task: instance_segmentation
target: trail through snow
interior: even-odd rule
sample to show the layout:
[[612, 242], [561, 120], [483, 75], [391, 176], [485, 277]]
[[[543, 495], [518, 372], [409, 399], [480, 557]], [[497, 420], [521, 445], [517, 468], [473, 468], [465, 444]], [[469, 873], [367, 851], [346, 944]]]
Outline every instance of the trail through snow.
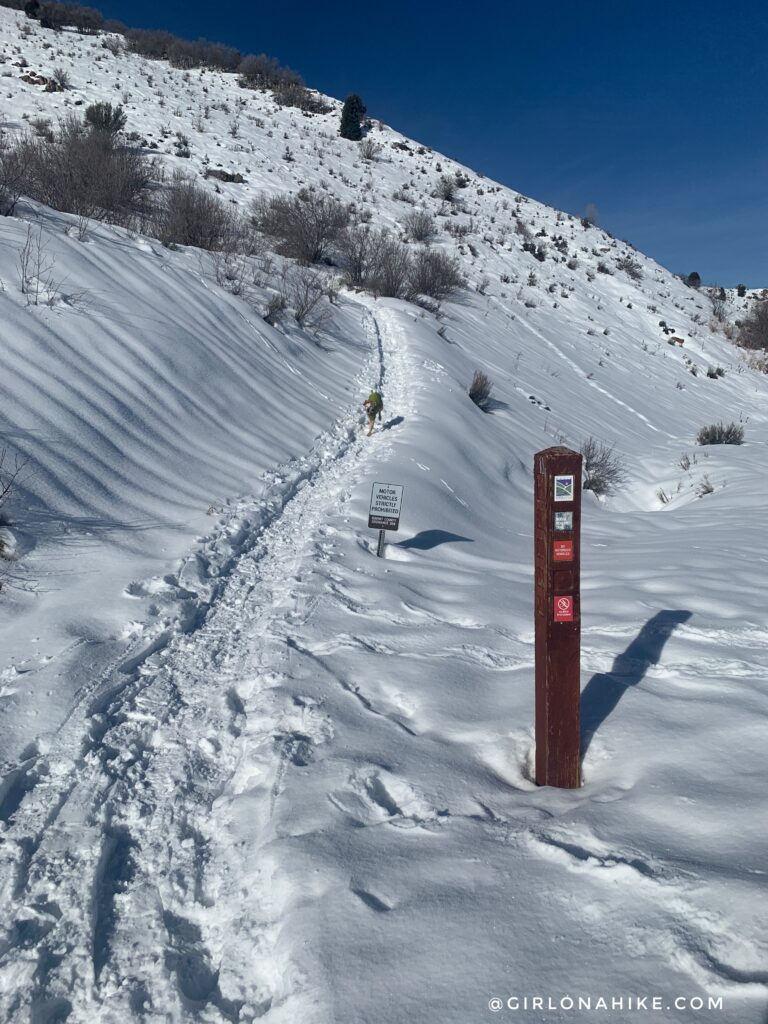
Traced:
[[[134, 1015], [160, 1021], [170, 1009], [180, 1019], [185, 1007], [211, 1008], [211, 1019], [248, 1020], [288, 1001], [292, 1008], [269, 1019], [292, 1021], [301, 987], [277, 952], [281, 893], [270, 884], [271, 865], [265, 863], [258, 893], [239, 892], [243, 878], [254, 876], [243, 864], [265, 840], [286, 763], [303, 764], [308, 747], [332, 727], [314, 709], [269, 698], [286, 658], [285, 622], [296, 629], [314, 610], [302, 594], [301, 582], [332, 556], [334, 532], [325, 528], [329, 510], [342, 509], [373, 451], [379, 461], [386, 458], [387, 433], [364, 437], [356, 409], [316, 443], [310, 455], [275, 475], [274, 515], [244, 543], [185, 635], [162, 639], [116, 669], [112, 686], [89, 705], [85, 692], [51, 748], [22, 767], [17, 801], [5, 803], [8, 821], [3, 843], [3, 918], [12, 922], [2, 967], [2, 1019], [21, 1021], [29, 1011], [43, 1019], [124, 1021]], [[365, 325], [374, 353], [368, 375], [387, 388], [388, 405], [405, 408], [403, 352], [391, 345], [385, 355], [376, 320], [366, 312]], [[233, 847], [220, 827], [222, 794], [249, 792], [250, 827], [255, 843]], [[234, 1000], [222, 994], [220, 970], [232, 971], [242, 994]], [[169, 976], [175, 979], [175, 991], [167, 991]], [[151, 1007], [164, 1007], [156, 1019]]]

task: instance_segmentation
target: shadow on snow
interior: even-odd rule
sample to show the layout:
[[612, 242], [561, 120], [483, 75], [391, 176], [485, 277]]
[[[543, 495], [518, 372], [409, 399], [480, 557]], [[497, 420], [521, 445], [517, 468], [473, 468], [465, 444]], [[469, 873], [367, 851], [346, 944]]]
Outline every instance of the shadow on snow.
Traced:
[[433, 530], [422, 531], [410, 539], [399, 542], [395, 545], [402, 548], [407, 549], [429, 550], [441, 544], [451, 542], [474, 542], [472, 538], [469, 538], [442, 530], [437, 529]]
[[640, 683], [651, 666], [658, 663], [665, 644], [677, 626], [687, 622], [693, 613], [683, 610], [662, 610], [648, 621], [637, 636], [622, 653], [617, 656], [609, 672], [594, 674], [581, 694], [581, 754], [585, 755], [596, 732], [615, 709], [627, 689]]

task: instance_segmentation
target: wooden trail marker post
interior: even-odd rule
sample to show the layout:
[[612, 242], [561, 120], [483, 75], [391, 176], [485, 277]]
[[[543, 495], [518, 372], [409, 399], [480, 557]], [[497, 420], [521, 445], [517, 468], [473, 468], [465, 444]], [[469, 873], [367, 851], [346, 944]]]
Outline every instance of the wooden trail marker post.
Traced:
[[535, 525], [535, 681], [536, 751], [535, 780], [538, 785], [577, 789], [581, 784], [580, 759], [580, 539], [582, 455], [563, 447], [553, 447], [536, 454], [534, 462]]
[[399, 530], [399, 521], [404, 487], [402, 485], [374, 482], [372, 490], [368, 522], [369, 528], [379, 528], [377, 552], [377, 557], [383, 557], [385, 544], [385, 530]]

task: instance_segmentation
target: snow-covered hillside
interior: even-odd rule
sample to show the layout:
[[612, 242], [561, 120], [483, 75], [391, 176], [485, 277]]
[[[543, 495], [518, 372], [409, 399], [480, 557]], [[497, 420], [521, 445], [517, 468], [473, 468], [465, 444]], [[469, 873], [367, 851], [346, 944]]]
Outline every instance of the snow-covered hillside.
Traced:
[[[764, 762], [768, 641], [764, 537], [768, 383], [711, 324], [711, 301], [623, 242], [495, 183], [374, 121], [370, 159], [338, 134], [340, 103], [324, 116], [276, 106], [270, 94], [238, 88], [235, 75], [182, 70], [102, 47], [102, 37], [44, 31], [16, 12], [0, 9], [0, 125], [10, 137], [101, 100], [120, 102], [147, 149], [245, 211], [252, 199], [310, 187], [338, 198], [400, 237], [413, 210], [428, 211], [439, 228], [433, 246], [458, 259], [468, 285], [434, 311], [341, 288], [341, 267], [323, 269], [338, 292], [329, 322], [315, 331], [262, 319], [284, 260], [253, 259], [255, 282], [246, 298], [220, 286], [213, 256], [21, 201], [14, 217], [0, 218], [0, 447], [29, 461], [8, 514], [14, 583], [0, 592], [0, 900], [0, 1004], [4, 1021], [239, 1021], [404, 1024], [493, 1020], [491, 999], [521, 1001], [497, 1015], [547, 1021], [640, 1019], [628, 998], [661, 998], [656, 1021], [762, 1023], [766, 1004]], [[616, 448], [627, 478], [614, 497], [583, 496], [583, 789], [564, 793], [533, 785], [532, 458], [537, 450], [592, 438]], [[401, 529], [380, 561], [366, 515], [374, 480], [405, 485]], [[744, 427], [744, 445], [696, 446], [701, 426], [732, 421]], [[360, 402], [375, 383], [384, 392], [385, 418], [371, 439], [363, 437]], [[484, 415], [466, 395], [476, 368], [493, 379], [493, 411]], [[36, 296], [21, 288], [24, 246], [48, 266]], [[22, 74], [67, 72], [70, 89], [46, 94]], [[577, 997], [608, 1000], [608, 1012], [569, 1010]], [[459, 175], [454, 201], [436, 198], [441, 178]], [[244, 178], [240, 184], [204, 177], [211, 168]]]

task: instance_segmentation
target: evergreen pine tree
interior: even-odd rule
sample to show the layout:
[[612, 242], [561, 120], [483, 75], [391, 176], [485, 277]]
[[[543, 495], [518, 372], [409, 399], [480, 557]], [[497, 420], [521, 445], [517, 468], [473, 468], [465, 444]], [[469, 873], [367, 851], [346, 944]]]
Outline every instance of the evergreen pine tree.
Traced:
[[342, 108], [340, 130], [340, 136], [357, 142], [362, 139], [361, 123], [366, 113], [366, 109], [360, 97], [352, 93], [346, 99]]

